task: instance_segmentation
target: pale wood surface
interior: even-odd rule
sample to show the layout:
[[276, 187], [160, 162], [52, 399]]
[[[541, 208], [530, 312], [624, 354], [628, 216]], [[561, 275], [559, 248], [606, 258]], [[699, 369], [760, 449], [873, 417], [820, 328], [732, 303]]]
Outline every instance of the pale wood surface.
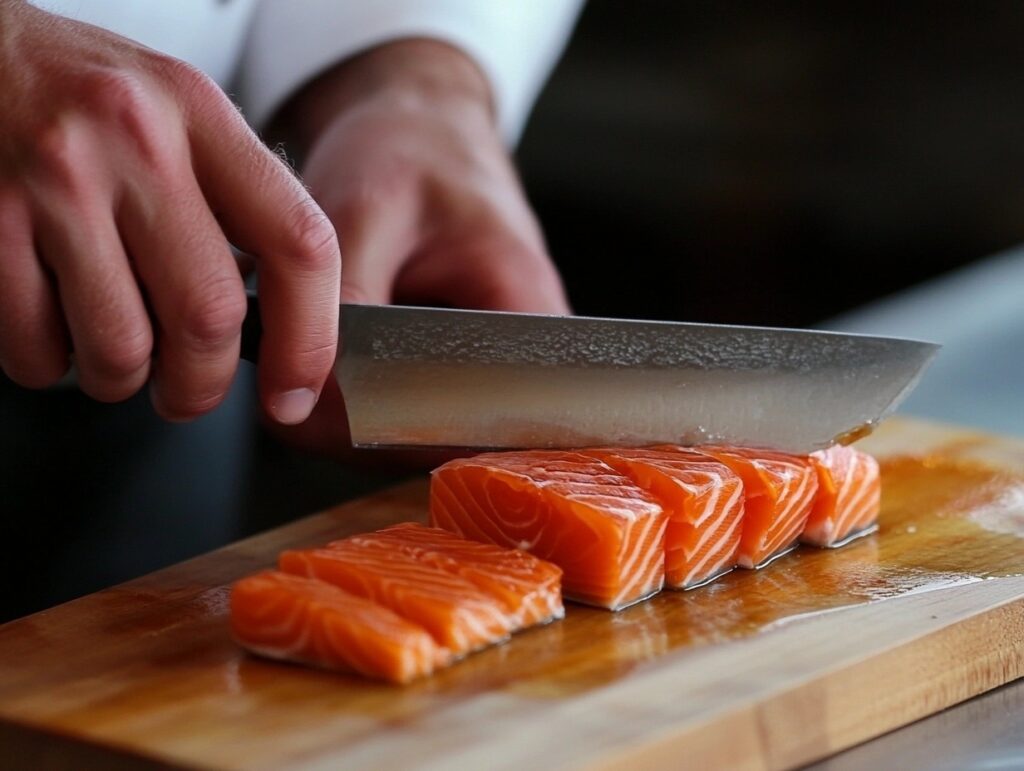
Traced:
[[425, 516], [426, 485], [422, 480], [354, 502], [118, 587], [0, 627], [0, 762], [34, 757], [51, 732], [53, 766], [138, 768], [149, 757], [162, 764], [209, 768], [368, 768], [677, 767], [785, 768], [817, 759], [1024, 675], [1024, 480], [1024, 447], [1009, 440], [914, 421], [892, 421], [862, 444], [885, 459], [881, 532], [834, 552], [800, 550], [758, 573], [737, 571], [704, 590], [666, 594], [617, 615], [572, 605], [565, 620], [525, 634], [405, 689], [255, 659], [241, 652], [228, 637], [225, 616], [229, 582], [272, 563], [279, 551]]

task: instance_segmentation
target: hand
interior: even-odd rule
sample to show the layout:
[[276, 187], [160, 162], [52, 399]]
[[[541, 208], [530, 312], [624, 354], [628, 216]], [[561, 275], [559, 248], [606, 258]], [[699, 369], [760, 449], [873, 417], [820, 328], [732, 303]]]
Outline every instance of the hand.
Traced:
[[[565, 314], [570, 312], [562, 285], [493, 120], [488, 84], [473, 62], [446, 44], [424, 40], [407, 40], [381, 46], [339, 67], [314, 82], [289, 105], [282, 131], [308, 149], [302, 173], [313, 194], [338, 229], [344, 257], [342, 302], [428, 304], [470, 308]], [[349, 445], [341, 398], [332, 385], [311, 421], [286, 433], [305, 446], [336, 453]]]
[[280, 159], [263, 146], [219, 88], [195, 69], [103, 30], [42, 12], [20, 0], [0, 0], [0, 319], [0, 366], [14, 381], [31, 388], [51, 385], [67, 371], [72, 350], [82, 390], [102, 402], [125, 399], [150, 381], [153, 404], [168, 419], [190, 419], [215, 407], [225, 395], [236, 369], [245, 296], [228, 241], [257, 256], [265, 332], [262, 342], [260, 380], [263, 405], [276, 420], [291, 424], [307, 417], [332, 366], [336, 345], [340, 260], [333, 226]]

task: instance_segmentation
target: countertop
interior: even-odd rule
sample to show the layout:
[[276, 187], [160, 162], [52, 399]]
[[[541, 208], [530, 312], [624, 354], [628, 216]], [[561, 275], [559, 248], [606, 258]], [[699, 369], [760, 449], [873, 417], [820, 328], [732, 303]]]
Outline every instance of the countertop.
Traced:
[[[16, 589], [0, 608], [3, 617], [28, 612], [156, 568], [394, 481], [397, 476], [342, 469], [281, 448], [262, 434], [254, 418], [252, 372], [244, 370], [228, 403], [214, 414], [190, 426], [166, 426], [154, 418], [143, 395], [121, 406], [95, 405], [74, 392], [28, 393], [0, 383], [0, 454], [4, 533], [26, 547], [4, 567], [4, 585]], [[909, 413], [1024, 437], [1024, 410], [1021, 403], [1024, 363], [1024, 250], [1002, 255], [821, 325], [826, 328], [917, 337], [944, 343], [944, 350], [904, 409]], [[1024, 768], [1024, 683], [1019, 681], [812, 766], [816, 769], [890, 768], [967, 769]], [[23, 577], [29, 568], [40, 578], [29, 583]], [[41, 561], [51, 568], [40, 574]]]

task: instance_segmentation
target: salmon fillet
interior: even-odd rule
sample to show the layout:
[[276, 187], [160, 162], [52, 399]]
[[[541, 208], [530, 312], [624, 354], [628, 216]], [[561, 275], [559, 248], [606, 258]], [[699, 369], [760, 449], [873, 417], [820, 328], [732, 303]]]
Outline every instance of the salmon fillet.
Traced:
[[231, 627], [235, 639], [248, 650], [263, 656], [300, 662], [335, 670], [354, 673], [402, 684], [429, 673], [450, 661], [450, 653], [439, 646], [423, 627], [402, 618], [387, 608], [320, 581], [273, 571], [268, 571], [241, 579], [233, 586], [230, 597]]
[[725, 464], [742, 479], [745, 499], [744, 519], [736, 563], [745, 568], [761, 567], [793, 546], [803, 531], [816, 495], [818, 484], [816, 471], [810, 460], [803, 457], [765, 450], [731, 447], [702, 446], [693, 448], [670, 448], [674, 451], [699, 452]]
[[837, 445], [828, 449], [812, 453], [809, 457], [818, 475], [818, 493], [801, 537], [804, 543], [825, 547], [839, 545], [851, 537], [871, 531], [880, 511], [880, 476], [878, 463], [872, 456], [848, 446]]
[[403, 551], [422, 563], [462, 577], [501, 602], [513, 621], [513, 631], [549, 622], [564, 617], [561, 589], [561, 570], [555, 565], [526, 552], [463, 539], [446, 530], [426, 526], [416, 523], [401, 523], [370, 534], [351, 537], [348, 541], [363, 546], [378, 546]]
[[596, 457], [631, 479], [660, 503], [667, 514], [665, 541], [665, 587], [680, 589], [692, 588], [712, 580], [735, 567], [742, 530], [744, 506], [743, 486], [739, 476], [726, 465], [699, 453], [677, 450], [670, 452], [640, 449], [587, 449], [586, 454]]
[[666, 515], [661, 505], [627, 478], [600, 460], [579, 453], [558, 451], [486, 453], [446, 463], [432, 472], [430, 509], [432, 524], [470, 539], [524, 550], [555, 564], [563, 570], [563, 594], [568, 598], [616, 611], [656, 593], [663, 586]]
[[461, 656], [507, 638], [514, 627], [514, 620], [497, 599], [460, 576], [419, 561], [415, 556], [401, 550], [361, 544], [350, 538], [332, 543], [330, 548], [284, 551], [279, 558], [279, 569], [284, 572], [316, 578], [384, 606], [406, 619], [425, 628], [438, 644]]

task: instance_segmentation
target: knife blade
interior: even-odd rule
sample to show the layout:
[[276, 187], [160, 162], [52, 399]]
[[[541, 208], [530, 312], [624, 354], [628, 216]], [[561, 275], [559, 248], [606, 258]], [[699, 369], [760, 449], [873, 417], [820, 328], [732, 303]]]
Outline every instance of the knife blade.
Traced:
[[477, 449], [562, 448], [599, 445], [638, 446], [663, 443], [727, 443], [804, 453], [865, 434], [895, 409], [916, 384], [940, 346], [924, 341], [808, 330], [391, 306], [345, 305], [341, 309], [341, 351], [334, 370], [345, 401], [353, 445], [361, 447], [447, 447]]

